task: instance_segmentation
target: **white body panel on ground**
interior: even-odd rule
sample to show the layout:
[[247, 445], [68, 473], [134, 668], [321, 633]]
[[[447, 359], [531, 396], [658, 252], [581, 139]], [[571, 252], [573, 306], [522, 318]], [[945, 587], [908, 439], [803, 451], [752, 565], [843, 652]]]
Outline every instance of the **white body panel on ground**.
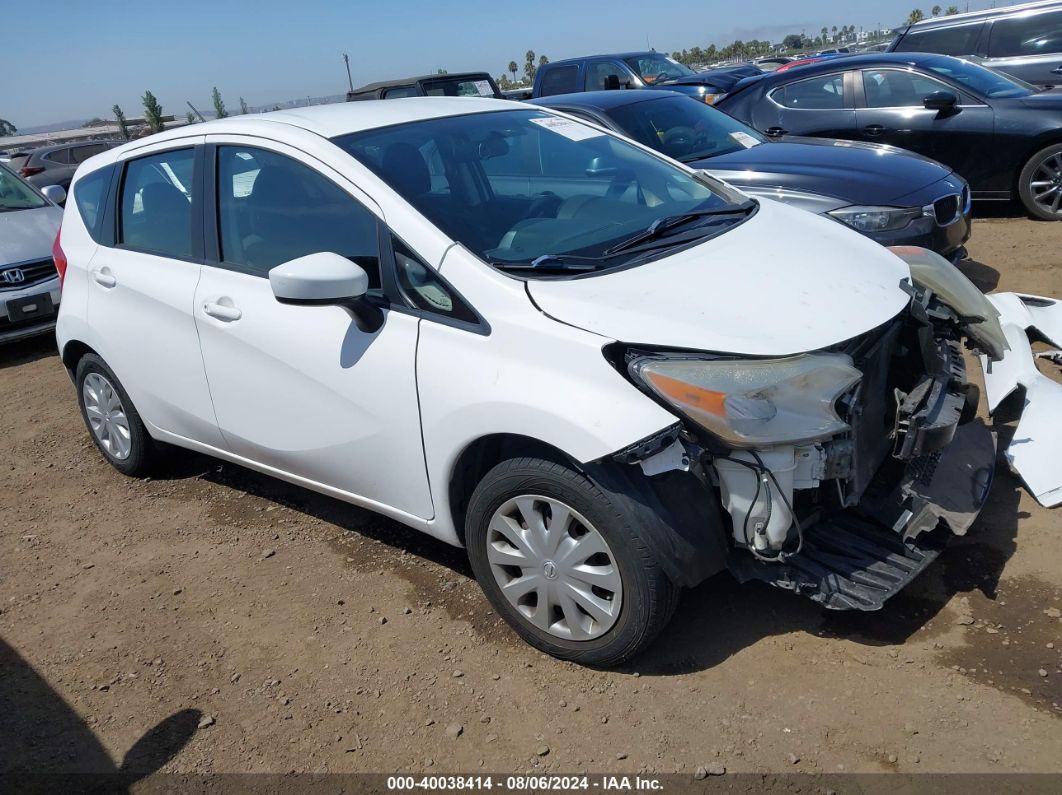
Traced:
[[1062, 503], [1062, 386], [1043, 375], [1037, 367], [1026, 331], [1033, 329], [1055, 346], [1062, 347], [1062, 303], [1049, 299], [1012, 293], [1002, 293], [988, 296], [1001, 314], [1000, 320], [1010, 347], [1003, 359], [988, 366], [986, 359], [982, 358], [989, 411], [993, 412], [1005, 398], [1020, 387], [1024, 389], [1024, 408], [1014, 436], [1005, 452], [1008, 462], [1040, 503], [1050, 508]]

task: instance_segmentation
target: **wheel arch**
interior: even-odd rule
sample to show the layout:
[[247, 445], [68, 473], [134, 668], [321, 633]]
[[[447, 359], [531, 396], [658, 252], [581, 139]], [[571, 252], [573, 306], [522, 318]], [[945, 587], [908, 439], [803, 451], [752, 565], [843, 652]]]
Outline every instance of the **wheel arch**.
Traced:
[[1020, 157], [1014, 172], [1012, 188], [1014, 198], [1020, 197], [1020, 183], [1022, 173], [1033, 157], [1041, 151], [1052, 146], [1062, 145], [1062, 129], [1056, 129], [1043, 132], [1027, 145]]
[[67, 342], [62, 349], [61, 358], [64, 365], [72, 377], [76, 371], [78, 363], [85, 355], [90, 354], [100, 355], [92, 347], [80, 340], [74, 339]]
[[581, 469], [579, 462], [569, 454], [550, 444], [535, 438], [515, 433], [492, 433], [478, 438], [469, 443], [456, 458], [451, 468], [447, 491], [450, 514], [457, 537], [463, 546], [465, 542], [465, 519], [469, 501], [475, 488], [489, 470], [502, 462], [513, 458], [534, 457]]

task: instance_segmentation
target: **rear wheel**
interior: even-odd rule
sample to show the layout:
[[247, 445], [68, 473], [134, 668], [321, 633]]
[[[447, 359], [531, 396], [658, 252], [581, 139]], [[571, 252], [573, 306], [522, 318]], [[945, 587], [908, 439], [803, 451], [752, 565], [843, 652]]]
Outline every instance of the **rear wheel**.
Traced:
[[1019, 177], [1019, 195], [1024, 206], [1031, 215], [1042, 220], [1062, 221], [1062, 144], [1058, 144], [1046, 148], [1035, 154], [1024, 167]]
[[595, 666], [619, 665], [645, 649], [669, 621], [677, 600], [677, 589], [668, 579], [619, 504], [585, 476], [565, 466], [540, 459], [526, 458], [503, 462], [490, 471], [477, 486], [470, 502], [466, 525], [466, 541], [472, 568], [491, 604], [528, 643], [553, 656]]
[[123, 474], [137, 477], [148, 473], [157, 456], [155, 445], [121, 383], [101, 358], [94, 354], [86, 354], [77, 364], [75, 379], [81, 413], [93, 441], [108, 462]]

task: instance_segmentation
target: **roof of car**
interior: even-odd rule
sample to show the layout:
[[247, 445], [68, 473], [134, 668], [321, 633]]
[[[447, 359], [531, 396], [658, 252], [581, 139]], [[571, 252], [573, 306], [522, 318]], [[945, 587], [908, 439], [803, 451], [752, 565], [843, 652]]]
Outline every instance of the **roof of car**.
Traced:
[[552, 61], [540, 68], [542, 68], [575, 62], [580, 62], [592, 59], [601, 58], [612, 58], [625, 59], [634, 57], [653, 56], [657, 56], [668, 57], [666, 53], [651, 51], [630, 51], [632, 52], [610, 53], [604, 53], [570, 58]]
[[327, 138], [421, 120], [476, 113], [519, 109], [524, 104], [502, 99], [470, 97], [412, 97], [399, 99], [347, 102], [298, 108], [267, 113], [232, 116], [168, 130], [137, 140], [111, 151], [116, 157], [131, 147], [141, 147], [171, 140], [219, 133], [258, 134], [268, 137], [271, 126], [282, 125], [298, 128], [319, 136]]
[[951, 15], [931, 17], [912, 24], [906, 29], [910, 31], [948, 25], [979, 18], [987, 18], [1018, 13], [1029, 10], [1054, 7], [1062, 7], [1060, 0], [1038, 0], [1038, 2], [1031, 2], [1009, 6], [997, 7]]
[[676, 96], [687, 96], [678, 92], [670, 92], [663, 90], [652, 90], [640, 89], [622, 90], [606, 90], [574, 93], [548, 96], [531, 100], [527, 103], [547, 107], [559, 106], [592, 108], [604, 111], [617, 107]]
[[374, 82], [356, 88], [350, 93], [357, 94], [366, 93], [390, 87], [410, 85], [422, 81], [443, 80], [447, 81], [491, 78], [488, 73], [480, 71], [457, 73], [434, 73]]
[[785, 82], [800, 77], [826, 72], [871, 66], [900, 65], [918, 66], [928, 59], [950, 58], [950, 56], [930, 53], [908, 53], [869, 53], [817, 60], [811, 63], [790, 68], [783, 72], [766, 73], [763, 77], [747, 78], [740, 83], [742, 87], [749, 85], [753, 82], [765, 81], [771, 84]]

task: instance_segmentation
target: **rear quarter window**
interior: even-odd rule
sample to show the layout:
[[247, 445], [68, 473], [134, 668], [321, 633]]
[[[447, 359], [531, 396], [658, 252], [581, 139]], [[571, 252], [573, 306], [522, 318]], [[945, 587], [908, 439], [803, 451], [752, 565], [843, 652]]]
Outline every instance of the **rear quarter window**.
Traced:
[[571, 64], [547, 69], [541, 78], [540, 91], [540, 96], [547, 96], [577, 92], [578, 64]]
[[976, 54], [978, 41], [985, 22], [977, 22], [966, 24], [912, 31], [903, 37], [894, 49], [898, 52], [925, 52], [956, 56]]
[[72, 189], [75, 204], [80, 215], [93, 240], [97, 243], [104, 243], [101, 232], [104, 213], [104, 208], [111, 176], [111, 167], [104, 167], [79, 178], [74, 184]]

